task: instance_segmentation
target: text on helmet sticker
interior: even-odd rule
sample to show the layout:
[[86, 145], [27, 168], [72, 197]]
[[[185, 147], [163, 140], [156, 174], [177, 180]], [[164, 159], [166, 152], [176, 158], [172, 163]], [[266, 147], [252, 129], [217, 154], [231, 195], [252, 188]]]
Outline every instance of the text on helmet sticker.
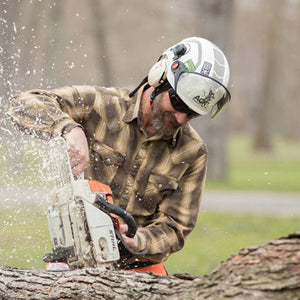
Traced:
[[209, 76], [210, 71], [212, 67], [212, 64], [206, 61], [204, 61], [203, 66], [200, 72], [200, 74], [205, 76]]

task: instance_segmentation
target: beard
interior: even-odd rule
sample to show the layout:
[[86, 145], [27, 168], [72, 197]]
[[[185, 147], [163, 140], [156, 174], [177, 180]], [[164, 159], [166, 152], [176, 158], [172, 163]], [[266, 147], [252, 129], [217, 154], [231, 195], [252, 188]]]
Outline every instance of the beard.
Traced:
[[162, 95], [158, 95], [155, 99], [152, 111], [152, 124], [154, 128], [155, 128], [157, 132], [165, 136], [173, 136], [174, 134], [181, 125], [177, 122], [175, 117], [174, 117], [173, 113], [164, 110], [164, 109], [161, 104], [160, 97]]

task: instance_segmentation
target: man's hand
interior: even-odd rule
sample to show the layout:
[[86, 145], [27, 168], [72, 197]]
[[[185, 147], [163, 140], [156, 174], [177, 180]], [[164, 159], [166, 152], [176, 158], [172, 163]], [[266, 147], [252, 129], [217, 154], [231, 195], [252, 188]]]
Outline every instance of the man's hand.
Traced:
[[125, 234], [128, 230], [128, 228], [127, 224], [121, 224], [120, 227], [120, 233], [122, 234], [122, 238], [123, 238], [125, 242], [132, 250], [137, 251], [138, 247], [137, 235], [136, 235], [132, 238], [127, 237]]
[[74, 176], [78, 176], [83, 172], [89, 161], [89, 152], [87, 140], [85, 134], [81, 128], [79, 127], [75, 127], [68, 133], [64, 136], [67, 145], [72, 171]]

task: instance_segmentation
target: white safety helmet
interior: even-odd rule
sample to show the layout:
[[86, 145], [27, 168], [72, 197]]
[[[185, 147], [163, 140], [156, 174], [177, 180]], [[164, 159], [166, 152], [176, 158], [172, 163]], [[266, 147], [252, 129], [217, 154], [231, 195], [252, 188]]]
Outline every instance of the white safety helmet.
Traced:
[[171, 102], [175, 109], [181, 111], [186, 111], [181, 109], [180, 102], [195, 114], [206, 115], [210, 113], [212, 118], [219, 114], [221, 111], [230, 100], [230, 93], [227, 88], [229, 81], [230, 71], [228, 62], [223, 52], [213, 43], [203, 38], [196, 37], [192, 37], [186, 39], [164, 51], [155, 65], [150, 70], [147, 79], [149, 85], [156, 88], [152, 96], [152, 102], [156, 95], [170, 87], [173, 92], [169, 92]]

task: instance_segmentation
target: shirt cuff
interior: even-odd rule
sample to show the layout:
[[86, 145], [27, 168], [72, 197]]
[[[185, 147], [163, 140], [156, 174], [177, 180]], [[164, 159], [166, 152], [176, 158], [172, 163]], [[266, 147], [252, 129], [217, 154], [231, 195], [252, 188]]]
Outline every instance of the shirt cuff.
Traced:
[[64, 136], [70, 132], [73, 128], [78, 127], [82, 128], [82, 126], [81, 125], [77, 123], [72, 120], [68, 119], [64, 119], [59, 122], [59, 123], [54, 125], [53, 127], [52, 136]]
[[138, 247], [137, 251], [141, 251], [147, 248], [147, 238], [145, 233], [142, 229], [138, 229], [137, 234], [136, 232], [137, 237]]

